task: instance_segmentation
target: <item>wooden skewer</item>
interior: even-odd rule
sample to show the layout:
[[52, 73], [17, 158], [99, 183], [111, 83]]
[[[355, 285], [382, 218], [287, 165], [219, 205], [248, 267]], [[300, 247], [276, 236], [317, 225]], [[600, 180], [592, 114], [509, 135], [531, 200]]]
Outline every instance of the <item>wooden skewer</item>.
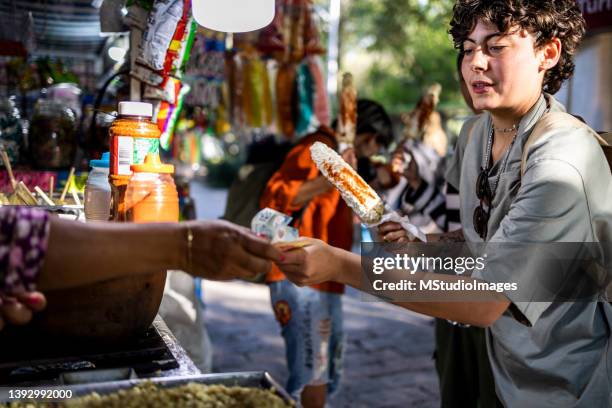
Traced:
[[71, 188], [71, 194], [76, 205], [80, 206], [82, 205], [80, 200], [78, 196], [78, 194], [74, 188]]
[[50, 176], [49, 183], [49, 197], [52, 201], [53, 200], [55, 181], [55, 180], [54, 176]]
[[60, 202], [63, 202], [67, 193], [73, 178], [74, 177], [75, 167], [71, 167], [66, 183], [66, 184], [63, 189], [60, 198]]
[[34, 196], [23, 182], [24, 181], [19, 181], [17, 184], [16, 188], [16, 192], [20, 199], [27, 205], [38, 205], [38, 202]]
[[35, 186], [34, 188], [37, 193], [42, 199], [45, 203], [51, 206], [54, 206], [55, 204], [39, 186]]
[[4, 149], [0, 149], [0, 155], [9, 176], [10, 181], [13, 191], [17, 191], [16, 190], [17, 183], [13, 173], [12, 168], [9, 157]]

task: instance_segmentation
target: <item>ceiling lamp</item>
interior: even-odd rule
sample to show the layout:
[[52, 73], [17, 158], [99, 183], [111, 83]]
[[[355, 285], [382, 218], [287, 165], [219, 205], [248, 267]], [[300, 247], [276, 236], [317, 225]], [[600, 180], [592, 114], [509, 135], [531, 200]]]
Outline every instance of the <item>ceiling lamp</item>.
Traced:
[[192, 0], [193, 15], [197, 23], [206, 28], [217, 31], [235, 33], [252, 31], [260, 29], [270, 24], [274, 18], [275, 12], [275, 0]]

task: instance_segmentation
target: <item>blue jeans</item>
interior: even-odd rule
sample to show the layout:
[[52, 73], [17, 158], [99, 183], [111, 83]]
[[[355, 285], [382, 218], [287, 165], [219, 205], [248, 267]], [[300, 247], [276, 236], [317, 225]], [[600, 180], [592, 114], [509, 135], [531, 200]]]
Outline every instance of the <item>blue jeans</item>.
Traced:
[[303, 388], [308, 385], [313, 386], [327, 384], [329, 395], [338, 389], [341, 377], [344, 342], [342, 315], [342, 295], [333, 293], [323, 292], [307, 287], [301, 288], [286, 280], [269, 284], [272, 305], [277, 320], [281, 327], [281, 332], [285, 342], [289, 377], [286, 387], [288, 392], [298, 400]]

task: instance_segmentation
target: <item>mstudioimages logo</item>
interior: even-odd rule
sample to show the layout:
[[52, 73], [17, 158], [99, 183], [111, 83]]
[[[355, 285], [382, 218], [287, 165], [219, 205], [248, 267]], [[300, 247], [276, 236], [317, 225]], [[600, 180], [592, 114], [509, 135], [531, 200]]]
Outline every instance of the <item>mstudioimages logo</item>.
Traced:
[[419, 291], [424, 292], [428, 291], [433, 292], [469, 292], [492, 291], [500, 293], [518, 290], [518, 284], [515, 282], [494, 283], [481, 281], [474, 279], [461, 279], [453, 281], [448, 281], [441, 279], [418, 278], [413, 280], [405, 279], [394, 282], [387, 282], [381, 279], [374, 280], [372, 283], [373, 290], [377, 292], [384, 291]]

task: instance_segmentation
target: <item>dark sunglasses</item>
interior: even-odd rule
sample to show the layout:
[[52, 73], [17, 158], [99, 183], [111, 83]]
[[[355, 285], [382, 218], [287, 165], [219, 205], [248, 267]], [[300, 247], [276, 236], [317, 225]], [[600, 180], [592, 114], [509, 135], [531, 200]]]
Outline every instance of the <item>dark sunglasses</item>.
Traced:
[[[474, 228], [478, 235], [484, 240], [486, 238], [488, 231], [488, 222], [490, 217], [491, 205], [493, 197], [488, 181], [489, 175], [489, 170], [482, 167], [480, 173], [477, 179], [476, 190], [477, 197], [480, 201], [479, 206], [474, 210], [473, 221]], [[487, 209], [483, 208], [486, 204]]]

